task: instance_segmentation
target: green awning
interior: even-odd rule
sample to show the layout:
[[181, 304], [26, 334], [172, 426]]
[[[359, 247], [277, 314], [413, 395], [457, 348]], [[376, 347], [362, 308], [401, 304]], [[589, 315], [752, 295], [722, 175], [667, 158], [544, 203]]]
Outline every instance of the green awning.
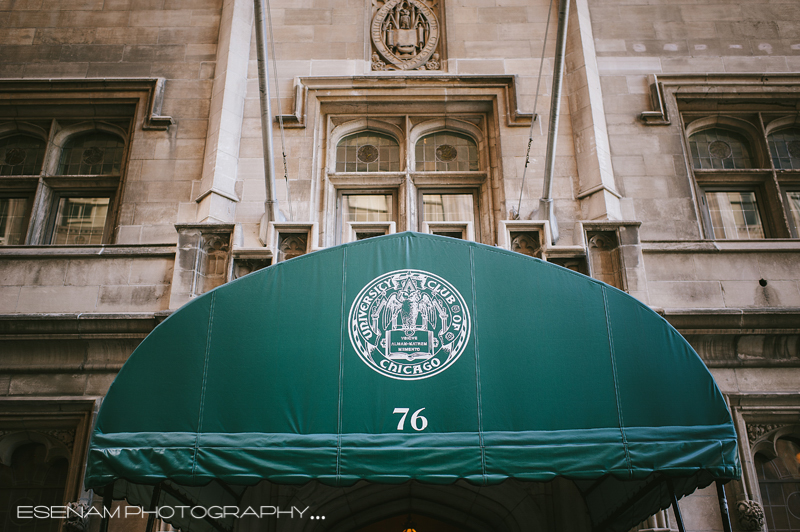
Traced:
[[121, 370], [102, 404], [88, 454], [86, 487], [101, 490], [115, 480], [114, 496], [147, 506], [155, 483], [183, 490], [197, 500], [224, 496], [231, 500], [261, 480], [295, 484], [316, 481], [331, 485], [350, 485], [362, 479], [378, 483], [400, 483], [410, 480], [446, 484], [461, 479], [477, 484], [495, 484], [504, 480], [547, 481], [559, 476], [574, 480], [587, 502], [594, 525], [622, 532], [671, 502], [663, 481], [671, 478], [679, 497], [714, 481], [739, 478], [736, 435], [725, 401], [706, 367], [686, 341], [662, 317], [623, 292], [575, 272], [530, 257], [471, 242], [414, 233], [402, 233], [329, 248], [266, 268], [198, 297], [170, 316], [144, 340]]

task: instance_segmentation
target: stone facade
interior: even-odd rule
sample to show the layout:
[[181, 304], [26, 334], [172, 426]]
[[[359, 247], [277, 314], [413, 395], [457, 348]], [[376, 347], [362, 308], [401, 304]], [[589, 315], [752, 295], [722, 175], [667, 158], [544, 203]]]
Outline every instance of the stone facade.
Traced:
[[[706, 363], [729, 402], [740, 435], [744, 477], [727, 490], [735, 530], [775, 529], [763, 512], [758, 469], [776, 441], [800, 436], [800, 154], [800, 40], [800, 4], [794, 1], [571, 0], [564, 86], [552, 189], [559, 235], [537, 213], [544, 177], [554, 52], [556, 12], [547, 27], [549, 0], [270, 0], [272, 102], [274, 135], [280, 220], [264, 220], [265, 183], [252, 0], [0, 0], [0, 231], [0, 336], [0, 468], [23, 427], [37, 434], [24, 442], [46, 446], [69, 463], [62, 498], [98, 504], [80, 485], [83, 456], [93, 416], [110, 383], [136, 345], [166, 316], [196, 295], [272, 263], [365, 236], [409, 230], [458, 235], [547, 260], [607, 282], [656, 309], [688, 339]], [[528, 487], [509, 484], [482, 494], [465, 484], [443, 491], [420, 486], [414, 496], [421, 511], [465, 530], [518, 530], [533, 522], [542, 528], [584, 529], [568, 485]], [[61, 164], [74, 138], [94, 132], [115, 136], [125, 150], [119, 168], [72, 175]], [[352, 515], [332, 513], [348, 531], [404, 513], [411, 492], [352, 490], [374, 504], [354, 505]], [[108, 208], [91, 241], [58, 241], [62, 204], [88, 198]], [[722, 530], [713, 487], [680, 501], [689, 531]], [[22, 171], [21, 148], [6, 139], [39, 138], [43, 160], [35, 169]], [[343, 208], [367, 197], [384, 202], [382, 219], [347, 218]], [[748, 201], [746, 232], [729, 235], [723, 217]], [[278, 494], [336, 505], [336, 493], [289, 488]], [[430, 218], [425, 206], [467, 201], [456, 218]], [[666, 511], [639, 526], [643, 530], [675, 529], [675, 517]], [[739, 141], [749, 154], [740, 164], [725, 150]], [[705, 167], [696, 135], [710, 133]], [[382, 141], [396, 147], [397, 157], [373, 150]], [[481, 500], [479, 511], [463, 506], [464, 496]]]

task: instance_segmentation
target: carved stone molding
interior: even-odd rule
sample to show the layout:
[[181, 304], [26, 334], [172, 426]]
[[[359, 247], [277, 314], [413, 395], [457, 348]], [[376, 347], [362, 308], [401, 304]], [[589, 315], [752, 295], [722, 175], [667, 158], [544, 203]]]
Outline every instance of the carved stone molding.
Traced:
[[763, 529], [765, 522], [765, 515], [761, 506], [757, 501], [749, 500], [742, 500], [737, 503], [738, 521], [743, 530], [750, 532], [755, 532]]
[[271, 258], [235, 258], [233, 265], [232, 280], [234, 280], [264, 268], [271, 264]]
[[778, 424], [760, 424], [756, 423], [754, 424], [748, 423], [747, 428], [748, 438], [751, 445], [753, 444], [762, 437], [766, 434], [781, 427], [784, 425]]
[[89, 510], [89, 505], [83, 502], [77, 501], [79, 502], [71, 502], [67, 504], [69, 510], [63, 524], [63, 528], [64, 532], [85, 532], [88, 528], [88, 518], [87, 513]]
[[54, 429], [52, 430], [41, 430], [39, 431], [56, 439], [65, 445], [70, 452], [72, 452], [74, 446], [75, 436], [75, 429]]
[[542, 248], [538, 231], [526, 231], [524, 232], [511, 232], [511, 250], [519, 253], [533, 257], [540, 258], [542, 257]]
[[78, 93], [82, 96], [78, 99], [70, 98], [73, 103], [81, 99], [111, 98], [120, 99], [134, 97], [138, 93], [147, 110], [142, 125], [142, 130], [167, 130], [174, 122], [172, 117], [161, 115], [166, 82], [165, 78], [102, 78], [98, 79], [48, 79], [4, 80], [0, 81], [0, 99], [11, 98], [20, 101], [27, 99], [57, 99]]
[[175, 309], [190, 299], [225, 283], [228, 279], [228, 269], [231, 252], [231, 241], [234, 224], [176, 224], [178, 235], [178, 242], [175, 271], [173, 275], [173, 280], [170, 306]]
[[372, 71], [390, 70], [439, 70], [441, 66], [441, 18], [438, 13], [438, 3], [425, 0], [376, 0], [373, 4], [377, 9], [373, 16], [370, 33], [372, 44]]
[[622, 273], [623, 267], [621, 253], [619, 248], [618, 239], [615, 231], [587, 231], [588, 249], [588, 256], [591, 276], [624, 291], [625, 287]]
[[[450, 95], [457, 89], [470, 93], [469, 101], [494, 101], [501, 96], [505, 108], [501, 113], [508, 127], [530, 127], [533, 114], [520, 111], [518, 107], [518, 91], [515, 76], [503, 75], [444, 75], [417, 74], [410, 72], [404, 76], [297, 77], [294, 83], [294, 102], [292, 114], [281, 115], [280, 119], [286, 128], [305, 128], [309, 109], [313, 110], [317, 99], [322, 96], [326, 101], [347, 100], [354, 113], [368, 112], [366, 108], [361, 109], [357, 103], [350, 101], [355, 97], [382, 97], [395, 91], [402, 93], [403, 106], [414, 100], [436, 101]], [[438, 52], [431, 56], [430, 61], [439, 61], [441, 65], [445, 65], [445, 56]], [[374, 65], [384, 61], [373, 55], [372, 60]], [[387, 101], [395, 100], [392, 95]]]
[[306, 253], [308, 248], [308, 234], [288, 233], [289, 234], [281, 233], [280, 235], [279, 252], [279, 260], [286, 260], [300, 256]]
[[744, 367], [759, 366], [800, 366], [800, 335], [794, 334], [787, 334], [783, 329], [772, 332], [763, 330], [757, 331], [764, 334], [743, 334], [733, 331], [726, 333], [717, 331], [709, 334], [693, 334], [689, 331], [678, 329], [706, 363], [710, 367], [740, 366]]
[[782, 92], [795, 92], [800, 81], [800, 77], [795, 73], [750, 74], [746, 73], [720, 73], [708, 74], [648, 74], [652, 111], [643, 111], [639, 117], [645, 125], [664, 126], [673, 124], [670, 109], [670, 100], [673, 96], [682, 95], [705, 98], [713, 96], [724, 96], [728, 94], [747, 94], [749, 98], [757, 94], [773, 99]]

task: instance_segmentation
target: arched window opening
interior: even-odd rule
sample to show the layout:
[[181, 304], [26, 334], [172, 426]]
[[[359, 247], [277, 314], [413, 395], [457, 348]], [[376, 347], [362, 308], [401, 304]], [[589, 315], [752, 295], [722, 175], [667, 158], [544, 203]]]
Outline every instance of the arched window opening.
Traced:
[[336, 172], [377, 172], [400, 171], [400, 151], [398, 142], [392, 137], [378, 133], [367, 131], [345, 137], [337, 144], [336, 161]]
[[781, 438], [776, 441], [777, 456], [771, 459], [760, 453], [756, 455], [755, 462], [766, 520], [768, 532], [797, 532], [800, 528], [800, 441], [795, 439]]
[[417, 142], [415, 151], [416, 165], [416, 171], [479, 171], [478, 148], [476, 142], [468, 136], [449, 132], [440, 132], [423, 137]]
[[768, 135], [768, 142], [771, 155], [775, 168], [785, 170], [800, 169], [800, 128], [793, 128], [791, 129], [784, 129]]
[[38, 138], [26, 135], [14, 135], [0, 139], [0, 175], [9, 176], [40, 175], [46, 149], [46, 142]]
[[59, 528], [59, 519], [34, 519], [18, 518], [16, 509], [20, 506], [43, 506], [50, 507], [62, 505], [68, 472], [68, 461], [64, 458], [59, 457], [46, 462], [46, 446], [38, 443], [28, 443], [21, 446], [14, 451], [9, 465], [0, 464], [0, 521], [3, 529], [9, 532], [19, 532], [35, 530], [37, 532], [56, 532]]
[[75, 136], [70, 138], [63, 148], [58, 171], [58, 175], [110, 175], [119, 174], [121, 170], [124, 151], [124, 141], [116, 135], [97, 131]]
[[689, 141], [694, 169], [745, 169], [754, 168], [753, 162], [748, 143], [743, 135], [727, 130], [719, 128], [713, 128], [700, 131], [690, 136]]

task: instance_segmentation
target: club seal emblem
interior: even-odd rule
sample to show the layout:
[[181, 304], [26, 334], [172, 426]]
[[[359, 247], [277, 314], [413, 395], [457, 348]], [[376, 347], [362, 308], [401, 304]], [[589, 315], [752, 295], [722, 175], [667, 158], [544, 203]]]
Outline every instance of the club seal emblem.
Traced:
[[359, 292], [350, 309], [348, 323], [350, 340], [359, 357], [373, 370], [388, 377], [401, 380], [416, 380], [428, 378], [442, 372], [453, 364], [464, 351], [469, 337], [471, 321], [467, 306], [462, 296], [449, 282], [438, 276], [424, 271], [407, 269], [386, 273], [374, 279]]
[[[432, 57], [437, 48], [440, 32], [438, 20], [432, 9], [421, 0], [387, 0], [385, 4], [377, 11], [372, 21], [371, 32], [372, 41], [380, 57], [373, 57], [373, 69], [385, 69], [410, 70], [431, 68], [439, 69], [438, 61]], [[382, 57], [387, 62], [381, 61]]]

